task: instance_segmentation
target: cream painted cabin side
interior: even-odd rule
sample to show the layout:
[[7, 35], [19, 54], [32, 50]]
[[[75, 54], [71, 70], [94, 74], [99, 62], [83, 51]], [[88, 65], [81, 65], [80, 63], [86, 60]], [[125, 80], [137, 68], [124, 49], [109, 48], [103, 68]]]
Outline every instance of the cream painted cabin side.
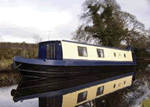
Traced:
[[[132, 54], [131, 50], [123, 50], [110, 48], [95, 46], [83, 44], [77, 43], [68, 42], [64, 41], [61, 41], [62, 46], [63, 58], [64, 59], [77, 59], [81, 60], [79, 59], [84, 60], [96, 60], [111, 61], [133, 61]], [[78, 46], [85, 47], [87, 48], [87, 52], [88, 56], [87, 57], [79, 56], [78, 53]], [[97, 50], [98, 49], [103, 49], [104, 53], [104, 57], [100, 58], [102, 57], [98, 57]], [[116, 56], [113, 55], [116, 54]], [[125, 57], [124, 55], [125, 53]]]

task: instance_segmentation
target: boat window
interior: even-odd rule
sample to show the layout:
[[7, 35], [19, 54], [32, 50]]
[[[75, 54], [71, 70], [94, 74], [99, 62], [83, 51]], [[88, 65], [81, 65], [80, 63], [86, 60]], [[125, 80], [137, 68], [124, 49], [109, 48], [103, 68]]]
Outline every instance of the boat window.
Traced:
[[46, 58], [56, 59], [55, 58], [55, 44], [47, 44], [47, 51]]
[[79, 56], [83, 56], [87, 57], [88, 56], [87, 52], [87, 48], [86, 47], [82, 47], [78, 46], [78, 54]]
[[104, 50], [102, 49], [97, 49], [98, 58], [99, 57], [104, 58]]
[[104, 88], [104, 86], [102, 86], [97, 89], [97, 95], [96, 93], [97, 96], [103, 94]]
[[126, 84], [126, 81], [124, 81], [124, 84]]
[[116, 84], [114, 84], [113, 88], [117, 87], [116, 86]]
[[47, 55], [46, 53], [47, 58], [50, 58], [50, 47], [48, 43], [47, 46]]
[[87, 96], [87, 91], [80, 93], [78, 95], [77, 103], [81, 102], [85, 100], [86, 100]]
[[116, 53], [114, 53], [115, 58], [116, 57]]
[[94, 103], [91, 104], [91, 101], [90, 101], [83, 103], [79, 105], [73, 107], [96, 107], [91, 105]]
[[124, 54], [124, 57], [126, 57], [126, 54]]

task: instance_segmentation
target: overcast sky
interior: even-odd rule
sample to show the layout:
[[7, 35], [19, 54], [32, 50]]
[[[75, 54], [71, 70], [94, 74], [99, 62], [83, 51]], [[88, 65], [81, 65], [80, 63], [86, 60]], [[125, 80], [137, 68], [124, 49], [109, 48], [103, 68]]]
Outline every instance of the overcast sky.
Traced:
[[[79, 16], [82, 12], [81, 9], [82, 4], [84, 0], [0, 0], [0, 41], [11, 42], [22, 42], [24, 41], [28, 43], [33, 43], [35, 42], [33, 38], [34, 35], [40, 35], [44, 41], [49, 39], [50, 40], [60, 40], [65, 39], [69, 40], [72, 36], [71, 33], [78, 27], [79, 23]], [[140, 21], [145, 24], [146, 28], [150, 28], [150, 5], [149, 0], [117, 0], [117, 1], [120, 5], [123, 11], [126, 11], [131, 13], [135, 15], [139, 21]]]

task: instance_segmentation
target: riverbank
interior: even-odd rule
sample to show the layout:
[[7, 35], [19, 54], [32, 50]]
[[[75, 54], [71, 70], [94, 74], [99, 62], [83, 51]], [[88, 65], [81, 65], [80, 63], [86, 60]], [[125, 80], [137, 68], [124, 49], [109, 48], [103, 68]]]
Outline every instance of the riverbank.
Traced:
[[10, 86], [16, 84], [18, 84], [20, 80], [20, 76], [16, 70], [7, 69], [5, 70], [0, 71], [0, 87], [6, 86]]
[[0, 87], [4, 86], [8, 86], [16, 84], [20, 81], [20, 77], [17, 71], [16, 70], [12, 70], [11, 67], [12, 62], [13, 64], [13, 60], [14, 56], [21, 56], [27, 58], [37, 58], [37, 49], [38, 45], [36, 44], [28, 44], [24, 42], [22, 43], [13, 43], [1, 42], [0, 45]]
[[20, 77], [17, 71], [16, 70], [12, 70], [11, 67], [11, 65], [13, 61], [10, 59], [6, 60], [0, 60], [0, 87], [5, 86], [10, 86], [16, 84], [20, 81]]

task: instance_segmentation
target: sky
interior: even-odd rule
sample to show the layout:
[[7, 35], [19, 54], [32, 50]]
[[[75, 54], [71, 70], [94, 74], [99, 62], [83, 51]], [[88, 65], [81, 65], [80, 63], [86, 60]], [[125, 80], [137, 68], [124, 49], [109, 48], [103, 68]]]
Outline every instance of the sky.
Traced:
[[[82, 12], [82, 4], [85, 0], [0, 0], [0, 41], [9, 42], [18, 42], [35, 43], [35, 41], [34, 36], [39, 34], [42, 39], [42, 41], [51, 40], [70, 40], [72, 37], [72, 33], [76, 30], [80, 23], [79, 16]], [[150, 27], [150, 0], [116, 0], [123, 10], [135, 15], [139, 21], [143, 23], [148, 30]]]

